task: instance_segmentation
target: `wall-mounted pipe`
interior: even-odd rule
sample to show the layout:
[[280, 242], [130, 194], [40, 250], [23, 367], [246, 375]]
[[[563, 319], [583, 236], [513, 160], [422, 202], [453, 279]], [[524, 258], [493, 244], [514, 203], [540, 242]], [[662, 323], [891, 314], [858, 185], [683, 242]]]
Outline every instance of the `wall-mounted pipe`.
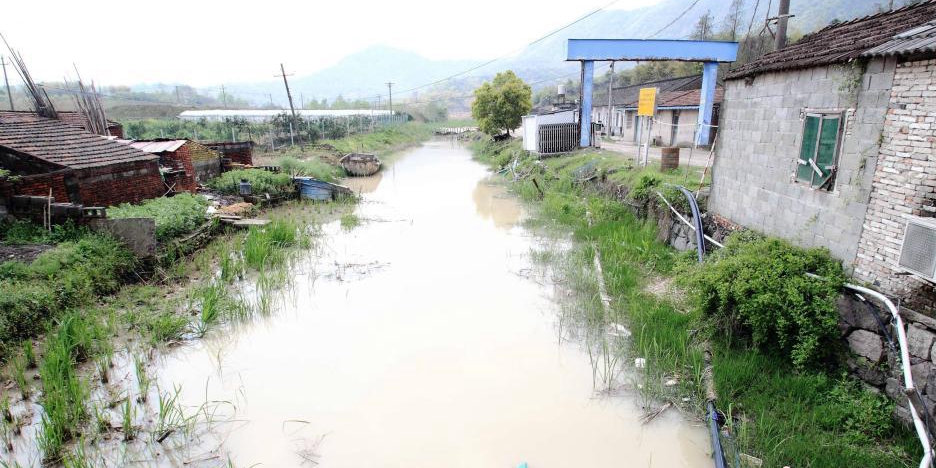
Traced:
[[[934, 459], [934, 455], [927, 427], [914, 403], [912, 396], [917, 393], [913, 380], [911, 369], [910, 358], [904, 325], [898, 309], [889, 298], [878, 292], [868, 288], [853, 284], [845, 283], [845, 288], [873, 298], [885, 306], [894, 318], [901, 358], [901, 366], [904, 379], [905, 392], [907, 396], [913, 424], [923, 449], [924, 453], [919, 465], [920, 468], [932, 467]], [[660, 192], [655, 192], [681, 221], [696, 231], [697, 239], [703, 236], [701, 222], [695, 198], [683, 187], [677, 186], [687, 197], [693, 210], [694, 224], [685, 219], [669, 202]], [[717, 467], [724, 467], [724, 457], [721, 451], [720, 440], [717, 436], [717, 414], [715, 410], [714, 402], [710, 401], [709, 409], [710, 427], [713, 437], [713, 447]], [[807, 272], [807, 276], [818, 279], [825, 279], [818, 275]], [[725, 247], [707, 236], [711, 243], [719, 247]], [[703, 246], [699, 251], [701, 263], [704, 250]], [[697, 245], [701, 247], [702, 243], [697, 241]]]

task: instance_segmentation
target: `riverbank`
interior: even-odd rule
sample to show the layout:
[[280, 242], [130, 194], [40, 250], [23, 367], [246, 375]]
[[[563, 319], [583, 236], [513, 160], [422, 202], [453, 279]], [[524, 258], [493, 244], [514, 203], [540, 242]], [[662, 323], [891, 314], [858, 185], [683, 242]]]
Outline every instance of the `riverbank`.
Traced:
[[[156, 356], [180, 344], [200, 339], [216, 326], [228, 327], [267, 315], [291, 280], [287, 272], [301, 252], [316, 248], [320, 225], [340, 219], [349, 230], [357, 223], [351, 203], [321, 204], [297, 200], [272, 208], [253, 208], [254, 213], [272, 222], [243, 231], [204, 223], [206, 204], [199, 196], [182, 195], [112, 210], [117, 217], [156, 217], [156, 238], [167, 247], [145, 266], [124, 246], [107, 236], [76, 227], [59, 227], [48, 233], [25, 222], [3, 229], [2, 242], [51, 244], [29, 263], [7, 262], [0, 269], [3, 313], [0, 317], [0, 358], [6, 360], [0, 397], [0, 461], [11, 466], [35, 466], [39, 463], [90, 466], [103, 462], [122, 465], [114, 454], [140, 456], [189, 452], [191, 439], [219, 421], [214, 412], [225, 406], [209, 402], [195, 411], [176, 402], [179, 389], [159, 388], [153, 370]], [[393, 151], [431, 138], [431, 127], [405, 125], [335, 144], [358, 146], [364, 138], [382, 151]], [[195, 250], [176, 245], [178, 239], [196, 230], [206, 232]], [[323, 168], [336, 178], [340, 174], [324, 161], [314, 167]], [[100, 444], [117, 445], [109, 450], [89, 450]]]
[[[776, 330], [768, 330], [765, 343], [742, 332], [727, 334], [718, 326], [722, 306], [704, 307], [702, 284], [731, 264], [744, 264], [743, 252], [767, 270], [775, 252], [784, 252], [780, 258], [821, 258], [822, 254], [796, 249], [781, 243], [752, 257], [748, 245], [758, 246], [772, 241], [734, 239], [731, 251], [712, 257], [701, 267], [693, 265], [694, 254], [680, 254], [660, 241], [658, 213], [666, 212], [655, 193], [658, 189], [674, 202], [680, 199], [664, 182], [687, 184], [693, 191], [701, 178], [700, 169], [671, 173], [616, 165], [598, 151], [582, 151], [539, 161], [520, 150], [518, 141], [502, 143], [478, 142], [474, 149], [478, 158], [505, 174], [514, 190], [540, 210], [543, 223], [555, 223], [573, 229], [578, 247], [570, 271], [594, 270], [591, 261], [596, 248], [600, 253], [601, 270], [610, 296], [611, 314], [603, 312], [598, 303], [581, 311], [598, 331], [620, 323], [628, 330], [626, 343], [606, 345], [609, 355], [602, 363], [618, 363], [632, 369], [636, 359], [643, 359], [636, 387], [658, 408], [674, 406], [702, 419], [705, 396], [702, 380], [704, 341], [711, 342], [718, 407], [725, 412], [727, 423], [726, 453], [733, 459], [735, 451], [761, 459], [764, 466], [910, 466], [918, 460], [920, 449], [913, 433], [892, 420], [893, 403], [881, 395], [864, 390], [858, 382], [846, 376], [847, 370], [831, 352], [817, 364], [805, 364], [776, 340]], [[746, 289], [752, 298], [772, 285], [756, 283], [765, 280], [750, 272], [722, 279], [725, 288]], [[813, 336], [826, 345], [819, 331], [800, 329], [788, 341]], [[783, 320], [784, 308], [771, 306], [781, 314], [767, 321]], [[817, 295], [813, 303], [827, 304]], [[694, 283], [686, 277], [703, 278]]]

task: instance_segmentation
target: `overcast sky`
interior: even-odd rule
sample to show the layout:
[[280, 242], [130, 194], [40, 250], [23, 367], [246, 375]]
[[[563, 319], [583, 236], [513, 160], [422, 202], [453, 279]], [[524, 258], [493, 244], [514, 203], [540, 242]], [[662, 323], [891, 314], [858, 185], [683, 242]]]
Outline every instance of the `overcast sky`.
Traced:
[[[584, 0], [576, 2], [553, 0], [406, 0], [402, 1], [368, 0], [289, 1], [283, 0], [246, 1], [162, 0], [157, 2], [52, 0], [40, 2], [6, 0], [0, 20], [0, 31], [22, 54], [35, 78], [40, 81], [75, 77], [71, 63], [77, 63], [84, 79], [105, 85], [176, 82], [200, 86], [271, 79], [283, 61], [292, 73], [304, 75], [326, 67], [347, 55], [372, 45], [383, 44], [413, 51], [434, 59], [490, 59], [510, 51], [610, 2], [606, 0]], [[656, 3], [661, 0], [620, 0], [610, 8], [631, 9]]]

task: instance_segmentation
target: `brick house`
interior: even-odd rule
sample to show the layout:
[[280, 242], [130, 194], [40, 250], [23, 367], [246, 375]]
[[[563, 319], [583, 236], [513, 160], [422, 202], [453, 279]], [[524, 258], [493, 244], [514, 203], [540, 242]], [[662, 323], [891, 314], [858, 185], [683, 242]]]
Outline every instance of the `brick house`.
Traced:
[[90, 133], [77, 125], [60, 120], [41, 117], [31, 112], [2, 111], [0, 115], [0, 167], [9, 170], [15, 178], [0, 181], [0, 198], [21, 195], [49, 196], [50, 188], [56, 202], [68, 202], [90, 206], [111, 206], [126, 202], [136, 202], [162, 196], [166, 190], [159, 170], [158, 157], [119, 143], [108, 138]]
[[146, 153], [157, 155], [166, 181], [166, 185], [176, 192], [196, 192], [198, 182], [205, 182], [209, 179], [221, 175], [221, 155], [207, 146], [191, 140], [183, 139], [156, 139], [154, 140], [117, 140], [121, 142]]
[[935, 34], [936, 2], [927, 2], [832, 25], [727, 73], [711, 193], [707, 208], [722, 219], [808, 247], [827, 247], [859, 281], [870, 283], [887, 294], [905, 299], [905, 304], [925, 308], [935, 305], [932, 285], [897, 266], [908, 215], [936, 216], [936, 50], [933, 46]]

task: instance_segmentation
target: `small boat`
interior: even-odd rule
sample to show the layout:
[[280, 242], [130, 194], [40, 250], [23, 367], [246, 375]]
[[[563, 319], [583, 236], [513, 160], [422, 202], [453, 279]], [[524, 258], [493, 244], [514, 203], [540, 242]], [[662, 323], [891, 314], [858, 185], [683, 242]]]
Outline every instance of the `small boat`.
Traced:
[[339, 160], [339, 164], [343, 167], [348, 174], [354, 176], [370, 176], [377, 172], [381, 166], [381, 161], [374, 154], [358, 153], [351, 153], [346, 155]]
[[333, 200], [345, 196], [352, 196], [353, 192], [348, 188], [340, 185], [334, 184], [309, 177], [295, 177], [293, 180], [296, 185], [300, 195], [304, 198], [321, 201]]

